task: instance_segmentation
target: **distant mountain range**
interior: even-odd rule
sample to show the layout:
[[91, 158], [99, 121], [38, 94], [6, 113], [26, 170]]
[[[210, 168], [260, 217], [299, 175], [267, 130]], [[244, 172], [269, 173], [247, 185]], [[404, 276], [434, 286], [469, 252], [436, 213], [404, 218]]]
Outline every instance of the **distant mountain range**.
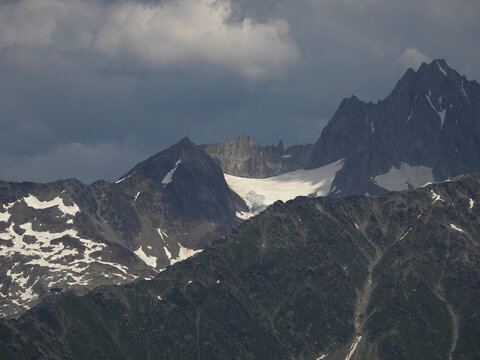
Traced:
[[361, 194], [379, 194], [389, 191], [414, 188], [433, 181], [442, 181], [460, 174], [480, 171], [480, 85], [475, 81], [470, 81], [449, 67], [445, 60], [436, 60], [428, 64], [424, 64], [416, 71], [409, 69], [399, 81], [390, 95], [377, 103], [365, 103], [354, 96], [344, 99], [315, 144], [297, 145], [284, 150], [283, 145], [263, 147], [253, 141], [251, 137], [245, 136], [223, 143], [206, 145], [202, 148], [220, 163], [225, 173], [235, 176], [253, 178], [265, 178], [300, 169], [313, 169], [344, 160], [344, 165], [333, 180], [332, 188], [323, 195], [345, 196]]
[[375, 104], [365, 103], [354, 97], [344, 100], [315, 144], [297, 145], [286, 148], [281, 144], [264, 147], [245, 134], [228, 142], [196, 146], [188, 138], [140, 163], [114, 183], [98, 181], [88, 186], [72, 179], [45, 184], [0, 182], [0, 317], [17, 317], [33, 306], [43, 301], [53, 301], [61, 294], [71, 291], [80, 294], [101, 285], [124, 284], [140, 279], [150, 279], [169, 266], [196, 254], [217, 239], [228, 234], [246, 219], [259, 213], [278, 200], [285, 201], [301, 196], [325, 196], [374, 195], [393, 190], [406, 190], [480, 169], [480, 85], [460, 75], [442, 60], [436, 60], [429, 64], [423, 64], [418, 71], [408, 70], [387, 98]]
[[68, 295], [55, 302], [42, 304], [15, 321], [0, 321], [0, 353], [6, 358], [29, 359], [226, 359], [238, 358], [259, 359], [370, 359], [477, 359], [480, 355], [478, 336], [480, 329], [480, 206], [480, 175], [463, 175], [450, 181], [404, 192], [394, 192], [378, 197], [357, 196], [345, 198], [321, 197], [313, 198], [301, 197], [286, 203], [277, 202], [262, 213], [239, 226], [233, 233], [209, 246], [201, 253], [160, 273], [153, 280], [136, 282], [130, 285], [102, 287], [80, 297]]

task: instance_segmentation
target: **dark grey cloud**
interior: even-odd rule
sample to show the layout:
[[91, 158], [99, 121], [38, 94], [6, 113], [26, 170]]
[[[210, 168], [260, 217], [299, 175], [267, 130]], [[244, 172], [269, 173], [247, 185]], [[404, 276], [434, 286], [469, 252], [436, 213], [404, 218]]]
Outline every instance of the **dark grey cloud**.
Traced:
[[[208, 0], [145, 0], [141, 2], [110, 0], [8, 0], [0, 3], [0, 179], [50, 181], [57, 178], [76, 177], [87, 183], [98, 178], [116, 179], [137, 162], [187, 136], [197, 143], [220, 141], [248, 132], [264, 144], [277, 143], [281, 138], [288, 144], [314, 142], [344, 96], [355, 94], [362, 99], [376, 101], [386, 96], [406, 69], [428, 59], [445, 58], [452, 67], [472, 78], [480, 79], [478, 64], [480, 53], [476, 37], [480, 30], [480, 3], [467, 0], [382, 1], [378, 0], [302, 0], [298, 1]], [[213, 16], [206, 6], [195, 7], [197, 3], [214, 7]], [[209, 26], [219, 19], [224, 19], [214, 30]], [[40, 3], [46, 5], [43, 11], [38, 10]], [[192, 20], [184, 27], [181, 21]]]

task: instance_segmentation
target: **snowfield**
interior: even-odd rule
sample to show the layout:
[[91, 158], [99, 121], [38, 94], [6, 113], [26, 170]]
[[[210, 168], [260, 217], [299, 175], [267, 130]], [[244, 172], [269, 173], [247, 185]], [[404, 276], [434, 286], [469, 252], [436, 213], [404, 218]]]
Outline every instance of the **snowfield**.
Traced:
[[389, 191], [400, 191], [409, 189], [409, 185], [414, 188], [420, 187], [426, 184], [434, 181], [432, 170], [434, 169], [423, 166], [411, 166], [408, 164], [402, 162], [400, 168], [392, 167], [386, 174], [379, 175], [374, 178], [375, 183], [381, 187]]
[[340, 160], [316, 169], [308, 170], [299, 170], [264, 179], [245, 178], [224, 174], [227, 183], [231, 189], [244, 199], [250, 209], [249, 213], [238, 213], [237, 216], [243, 219], [248, 218], [259, 213], [277, 200], [286, 201], [296, 198], [298, 196], [326, 196], [330, 191], [332, 182], [336, 174], [343, 167], [344, 159]]

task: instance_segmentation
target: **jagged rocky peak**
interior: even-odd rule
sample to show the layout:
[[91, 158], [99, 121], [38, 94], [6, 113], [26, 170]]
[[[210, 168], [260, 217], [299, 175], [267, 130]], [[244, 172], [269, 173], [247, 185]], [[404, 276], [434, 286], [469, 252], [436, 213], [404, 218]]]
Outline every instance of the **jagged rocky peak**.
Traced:
[[264, 178], [273, 176], [299, 169], [304, 168], [308, 162], [312, 145], [296, 145], [285, 149], [282, 141], [279, 142], [277, 146], [268, 146], [264, 147], [254, 140], [251, 135], [242, 135], [234, 139], [225, 142], [202, 145], [202, 149], [213, 158], [217, 160], [225, 173], [230, 175], [254, 178]]
[[391, 190], [402, 190], [423, 185], [424, 182], [444, 180], [462, 173], [480, 170], [480, 149], [477, 145], [480, 141], [480, 87], [476, 81], [470, 81], [448, 66], [445, 60], [438, 59], [423, 65], [416, 71], [409, 69], [398, 82], [390, 95], [377, 103], [366, 103], [353, 96], [343, 101], [314, 146], [309, 167], [314, 168], [345, 158], [345, 164], [334, 180], [332, 187], [336, 189], [333, 195], [345, 196], [355, 194], [376, 194]]
[[115, 183], [121, 183], [132, 177], [137, 177], [146, 178], [153, 181], [162, 181], [167, 173], [175, 166], [179, 166], [182, 162], [182, 157], [184, 164], [187, 162], [195, 161], [202, 157], [203, 153], [187, 136], [175, 144], [167, 149], [160, 152], [139, 163], [123, 176]]
[[230, 190], [225, 181], [222, 170], [215, 161], [188, 138], [183, 138], [178, 143], [138, 164], [121, 179], [116, 184], [135, 199], [135, 207], [141, 211], [148, 211], [155, 215], [149, 219], [153, 226], [168, 234], [169, 239], [175, 239], [185, 246], [196, 249], [201, 249], [216, 237], [221, 236], [232, 229], [238, 222], [235, 212], [246, 210], [246, 206], [241, 198]]

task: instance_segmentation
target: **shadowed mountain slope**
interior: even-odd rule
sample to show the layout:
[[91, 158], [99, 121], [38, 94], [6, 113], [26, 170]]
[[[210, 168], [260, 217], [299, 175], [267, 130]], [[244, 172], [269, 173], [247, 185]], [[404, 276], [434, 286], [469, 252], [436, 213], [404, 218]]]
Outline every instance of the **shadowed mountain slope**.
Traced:
[[84, 297], [66, 296], [56, 303], [39, 305], [17, 320], [0, 322], [0, 352], [18, 358], [57, 358], [70, 359], [105, 358], [128, 359], [214, 359], [237, 358], [286, 359], [470, 359], [480, 357], [480, 348], [477, 337], [480, 327], [479, 313], [480, 283], [480, 207], [480, 175], [465, 175], [449, 181], [406, 192], [395, 192], [377, 197], [321, 198], [301, 198], [285, 203], [277, 202], [262, 213], [239, 226], [233, 234], [214, 243], [201, 253], [164, 271], [151, 281], [141, 281], [124, 286], [112, 286], [96, 289]]
[[85, 291], [99, 285], [125, 283], [140, 278], [150, 278], [161, 270], [196, 253], [214, 239], [229, 233], [240, 221], [236, 216], [236, 212], [246, 210], [244, 202], [230, 190], [224, 179], [221, 168], [207, 155], [186, 138], [170, 148], [155, 155], [136, 166], [116, 183], [109, 183], [101, 180], [87, 186], [74, 179], [63, 180], [48, 184], [0, 182], [0, 317], [16, 316], [46, 297], [68, 290]]

